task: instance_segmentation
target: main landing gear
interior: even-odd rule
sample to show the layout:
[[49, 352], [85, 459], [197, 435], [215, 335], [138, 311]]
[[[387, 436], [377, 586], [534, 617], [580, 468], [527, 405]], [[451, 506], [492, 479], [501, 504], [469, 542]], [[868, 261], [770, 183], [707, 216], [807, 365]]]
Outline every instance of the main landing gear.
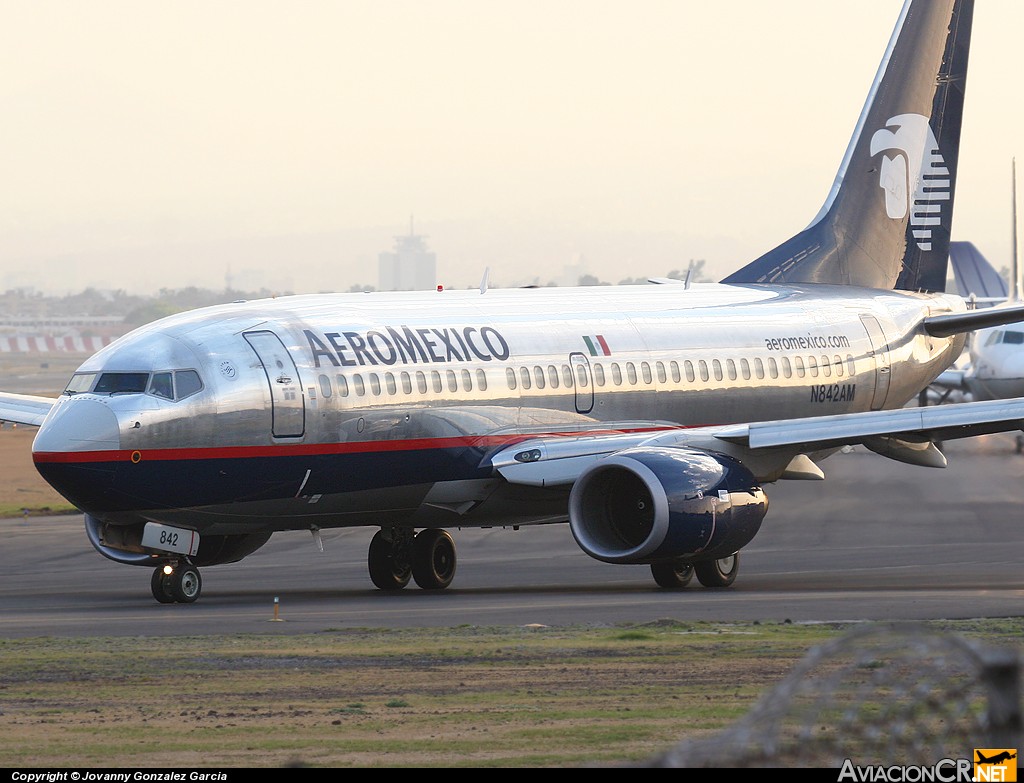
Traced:
[[371, 579], [380, 590], [393, 591], [403, 589], [412, 578], [420, 588], [430, 590], [444, 589], [450, 584], [454, 576], [457, 561], [454, 540], [445, 530], [433, 528], [414, 533], [412, 528], [394, 527], [379, 530], [372, 538], [368, 553], [368, 566]]
[[656, 583], [662, 588], [685, 588], [695, 575], [703, 587], [727, 587], [733, 584], [738, 573], [739, 561], [739, 552], [718, 560], [688, 563], [676, 560], [660, 562], [651, 564], [651, 571]]
[[151, 588], [154, 598], [161, 603], [191, 603], [196, 601], [201, 593], [202, 579], [198, 568], [187, 562], [182, 562], [175, 564], [169, 563], [155, 569], [151, 579]]

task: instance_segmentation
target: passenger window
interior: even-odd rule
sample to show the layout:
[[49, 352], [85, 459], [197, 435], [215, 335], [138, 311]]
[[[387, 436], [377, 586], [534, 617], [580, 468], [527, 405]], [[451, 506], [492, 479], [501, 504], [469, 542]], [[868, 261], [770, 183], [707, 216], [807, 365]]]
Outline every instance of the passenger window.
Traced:
[[435, 370], [431, 370], [431, 380], [433, 391], [438, 394], [442, 392], [442, 381], [440, 373]]
[[462, 369], [461, 373], [463, 386], [465, 391], [472, 391], [473, 389], [472, 377], [468, 369]]
[[781, 357], [780, 361], [781, 363], [782, 373], [785, 378], [792, 378], [792, 368], [791, 363], [788, 357]]
[[671, 377], [673, 382], [677, 384], [681, 383], [681, 376], [678, 361], [671, 361], [670, 364]]
[[449, 392], [456, 392], [458, 388], [457, 378], [455, 372], [452, 370], [446, 370], [447, 383]]
[[751, 380], [751, 374], [749, 361], [745, 358], [740, 359], [740, 367], [742, 376], [744, 380]]
[[347, 380], [343, 375], [337, 375], [336, 379], [339, 391], [339, 396], [348, 397], [349, 391]]
[[506, 368], [506, 377], [507, 385], [510, 390], [516, 390], [517, 386], [517, 381], [515, 372], [513, 368], [509, 367], [510, 368]]
[[357, 374], [353, 376], [353, 382], [355, 393], [359, 396], [365, 396], [365, 384], [361, 374]]
[[801, 378], [805, 377], [806, 372], [804, 363], [802, 357], [796, 356], [798, 357], [794, 357], [794, 361], [796, 369], [797, 376]]
[[626, 366], [627, 378], [630, 385], [635, 385], [637, 382], [637, 373], [636, 368], [633, 362], [626, 362]]
[[411, 377], [408, 372], [404, 371], [400, 373], [400, 377], [403, 393], [408, 395], [412, 393], [412, 384]]
[[759, 357], [754, 359], [754, 367], [755, 375], [758, 380], [764, 379], [765, 375], [764, 368], [762, 360]]
[[692, 384], [695, 380], [695, 375], [693, 365], [690, 360], [686, 360], [684, 364], [686, 380]]
[[152, 375], [150, 382], [148, 392], [152, 395], [167, 399], [174, 399], [172, 377], [171, 372], [159, 372]]
[[831, 377], [831, 367], [827, 356], [821, 356], [821, 364], [822, 374], [826, 377]]
[[848, 375], [852, 376], [856, 376], [856, 366], [854, 358], [852, 355], [848, 354], [846, 359], [847, 365]]
[[548, 379], [550, 387], [556, 389], [559, 387], [559, 377], [558, 368], [553, 365], [548, 365]]
[[614, 385], [618, 386], [622, 384], [622, 375], [620, 366], [616, 361], [611, 364], [612, 373], [612, 377]]
[[726, 363], [726, 369], [729, 380], [733, 381], [737, 380], [737, 370], [735, 361], [732, 359], [728, 359]]
[[526, 367], [520, 367], [520, 377], [523, 390], [529, 390], [532, 385], [530, 373], [529, 369]]
[[319, 377], [319, 384], [321, 395], [324, 399], [329, 399], [332, 395], [332, 389], [331, 382], [328, 376], [321, 374]]
[[837, 376], [842, 377], [844, 368], [843, 367], [843, 363], [841, 358], [839, 355], [835, 355], [833, 359], [834, 366], [835, 370]]
[[487, 382], [485, 370], [477, 368], [476, 372], [477, 382], [477, 386], [480, 391], [486, 391], [488, 387]]
[[605, 372], [602, 364], [596, 364], [593, 369], [595, 382], [595, 385], [603, 387], [605, 384]]
[[658, 361], [656, 364], [656, 372], [659, 383], [663, 384], [667, 382], [667, 375], [666, 368], [664, 362]]
[[370, 373], [368, 377], [371, 391], [373, 395], [379, 396], [381, 394], [382, 390], [380, 379], [377, 373]]
[[818, 377], [818, 368], [817, 363], [815, 357], [811, 356], [808, 358], [808, 362], [809, 370], [811, 377]]
[[562, 377], [563, 385], [567, 388], [571, 388], [573, 385], [572, 373], [571, 368], [567, 365], [565, 363], [562, 367]]
[[426, 394], [427, 390], [427, 382], [426, 375], [421, 371], [417, 371], [416, 374], [417, 385], [417, 389], [420, 394]]
[[650, 366], [648, 362], [641, 362], [641, 376], [644, 383], [648, 385], [652, 383], [653, 379]]
[[543, 368], [539, 366], [535, 366], [534, 369], [535, 384], [537, 389], [545, 389], [545, 377]]
[[724, 376], [721, 361], [715, 358], [712, 363], [713, 372], [715, 377], [716, 381], [722, 381]]
[[387, 372], [385, 375], [385, 379], [387, 391], [389, 395], [394, 395], [397, 391], [397, 387], [396, 380], [393, 373]]
[[709, 372], [707, 364], [705, 360], [699, 360], [698, 364], [700, 379], [705, 382], [709, 380]]

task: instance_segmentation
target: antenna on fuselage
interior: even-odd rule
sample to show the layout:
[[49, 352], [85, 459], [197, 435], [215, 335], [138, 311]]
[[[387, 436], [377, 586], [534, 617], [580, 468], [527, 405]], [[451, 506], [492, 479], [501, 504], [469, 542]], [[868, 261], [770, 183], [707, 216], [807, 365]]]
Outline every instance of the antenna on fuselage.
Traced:
[[481, 295], [487, 291], [488, 287], [489, 267], [485, 267], [479, 288]]

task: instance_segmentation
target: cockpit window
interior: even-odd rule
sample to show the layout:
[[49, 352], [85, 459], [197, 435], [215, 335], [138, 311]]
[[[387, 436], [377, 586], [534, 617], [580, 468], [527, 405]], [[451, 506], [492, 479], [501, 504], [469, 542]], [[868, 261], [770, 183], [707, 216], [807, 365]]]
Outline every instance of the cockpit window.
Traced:
[[176, 399], [181, 399], [196, 393], [202, 389], [202, 382], [197, 372], [193, 370], [184, 370], [175, 373]]
[[1006, 331], [1003, 338], [1003, 342], [1009, 344], [1024, 344], [1024, 332], [1014, 331]]
[[89, 391], [93, 384], [96, 378], [96, 373], [77, 373], [72, 376], [63, 393], [70, 395]]
[[146, 391], [149, 373], [103, 373], [100, 377], [94, 390], [97, 393], [140, 393]]
[[91, 391], [104, 394], [129, 393], [146, 393], [159, 398], [171, 400], [180, 400], [201, 391], [203, 386], [200, 376], [195, 370], [168, 371], [151, 373], [133, 372], [87, 373], [76, 373], [69, 382], [64, 393], [70, 395]]
[[155, 396], [170, 399], [174, 398], [172, 379], [172, 374], [169, 372], [159, 372], [152, 375], [149, 385], [148, 393]]

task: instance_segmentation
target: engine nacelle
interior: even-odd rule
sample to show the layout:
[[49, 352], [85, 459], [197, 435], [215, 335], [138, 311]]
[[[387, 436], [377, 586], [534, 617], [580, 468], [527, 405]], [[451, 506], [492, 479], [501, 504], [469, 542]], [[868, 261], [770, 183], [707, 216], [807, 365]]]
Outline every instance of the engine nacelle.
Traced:
[[572, 489], [569, 504], [570, 527], [579, 546], [590, 556], [607, 563], [646, 564], [684, 557], [694, 562], [721, 558], [735, 553], [754, 538], [768, 509], [768, 499], [750, 471], [733, 457], [684, 448], [642, 446], [622, 451], [594, 463], [579, 476]]

